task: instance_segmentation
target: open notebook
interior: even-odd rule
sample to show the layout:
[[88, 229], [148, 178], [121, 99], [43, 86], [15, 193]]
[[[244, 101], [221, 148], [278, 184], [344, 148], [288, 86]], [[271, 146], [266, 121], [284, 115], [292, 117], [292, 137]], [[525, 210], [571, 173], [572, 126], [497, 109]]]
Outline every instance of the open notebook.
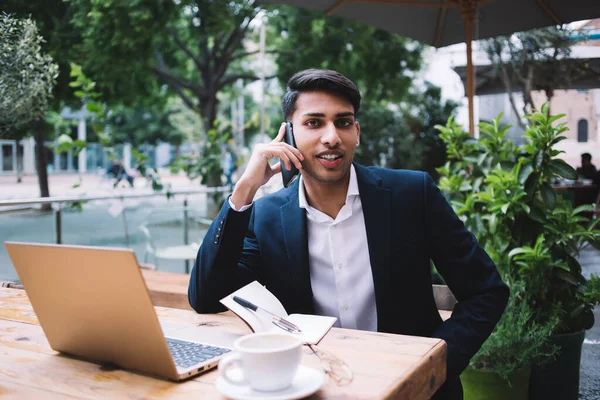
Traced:
[[[304, 342], [312, 344], [317, 344], [333, 325], [338, 318], [332, 317], [302, 314], [294, 314], [288, 315], [280, 301], [268, 290], [257, 281], [252, 282], [220, 300], [220, 302], [246, 322], [254, 332], [265, 332], [269, 331], [283, 333], [301, 337]], [[238, 296], [283, 318], [296, 325], [302, 330], [301, 334], [289, 333], [274, 325], [269, 318], [266, 318], [240, 305], [233, 300], [233, 296]]]

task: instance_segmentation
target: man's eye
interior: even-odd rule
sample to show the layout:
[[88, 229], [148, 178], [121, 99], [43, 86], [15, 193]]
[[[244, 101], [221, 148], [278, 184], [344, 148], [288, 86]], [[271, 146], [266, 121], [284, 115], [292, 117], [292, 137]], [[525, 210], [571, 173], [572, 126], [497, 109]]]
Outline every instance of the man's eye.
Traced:
[[310, 120], [306, 122], [306, 125], [310, 127], [315, 127], [319, 126], [319, 121], [315, 120]]
[[348, 127], [352, 125], [352, 121], [350, 120], [341, 120], [337, 122], [338, 127], [344, 128]]

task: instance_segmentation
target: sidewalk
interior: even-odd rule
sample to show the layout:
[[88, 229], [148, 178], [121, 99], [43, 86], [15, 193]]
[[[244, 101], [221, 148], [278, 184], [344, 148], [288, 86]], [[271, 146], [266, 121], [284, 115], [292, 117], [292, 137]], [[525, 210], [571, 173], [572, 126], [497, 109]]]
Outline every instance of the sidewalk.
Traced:
[[[152, 193], [151, 181], [141, 177], [135, 178], [133, 188], [123, 179], [117, 188], [113, 188], [114, 178], [107, 179], [95, 174], [58, 174], [49, 176], [49, 189], [51, 197], [84, 195], [91, 196], [134, 193]], [[18, 183], [15, 175], [0, 175], [0, 200], [28, 199], [40, 197], [40, 193], [37, 175], [29, 175], [22, 177], [22, 182]], [[191, 180], [182, 174], [174, 175], [168, 172], [162, 172], [160, 175], [161, 181], [166, 188], [169, 184], [172, 189], [197, 189], [202, 187], [199, 179]], [[257, 194], [257, 198], [261, 196], [278, 190], [282, 187], [281, 176], [277, 173]], [[75, 184], [80, 186], [74, 188]]]
[[[86, 195], [91, 196], [121, 193], [152, 192], [151, 182], [142, 177], [134, 178], [134, 188], [130, 188], [125, 180], [120, 182], [118, 188], [113, 188], [114, 178], [109, 179], [93, 174], [58, 174], [49, 176], [49, 188], [51, 197]], [[22, 177], [22, 182], [17, 183], [16, 176], [0, 176], [0, 200], [38, 198], [40, 193], [37, 175], [30, 175]], [[198, 180], [191, 181], [184, 175], [174, 175], [166, 173], [160, 176], [162, 183], [178, 189], [194, 188], [200, 188]], [[80, 186], [74, 188], [75, 184]]]

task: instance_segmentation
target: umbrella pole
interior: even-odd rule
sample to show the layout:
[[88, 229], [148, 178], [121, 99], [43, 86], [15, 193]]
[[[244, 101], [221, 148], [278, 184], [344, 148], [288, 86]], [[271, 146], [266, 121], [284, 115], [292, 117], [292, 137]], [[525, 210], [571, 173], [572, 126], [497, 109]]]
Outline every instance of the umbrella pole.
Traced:
[[464, 1], [461, 1], [461, 17], [465, 24], [465, 39], [467, 50], [466, 49], [467, 57], [467, 68], [466, 66], [467, 78], [466, 93], [468, 100], [469, 122], [469, 130], [470, 136], [474, 136], [475, 127], [474, 126], [474, 108], [473, 104], [474, 90], [474, 69], [472, 59], [473, 24], [475, 19], [476, 7], [475, 2], [468, 0]]

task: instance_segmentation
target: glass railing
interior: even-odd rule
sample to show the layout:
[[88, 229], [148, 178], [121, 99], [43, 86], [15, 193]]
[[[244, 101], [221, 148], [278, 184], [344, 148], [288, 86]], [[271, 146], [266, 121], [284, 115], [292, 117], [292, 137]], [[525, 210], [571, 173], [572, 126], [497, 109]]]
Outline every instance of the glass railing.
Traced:
[[[211, 222], [211, 216], [217, 211], [206, 205], [210, 202], [208, 194], [219, 192], [228, 192], [230, 188], [201, 188], [193, 190], [172, 191], [168, 198], [165, 193], [140, 193], [117, 196], [77, 196], [0, 201], [0, 275], [0, 280], [5, 281], [19, 280], [3, 243], [7, 241], [13, 241], [111, 247], [127, 247], [134, 250], [139, 263], [153, 264], [158, 270], [183, 273], [188, 271], [193, 264], [193, 256], [197, 250]], [[17, 205], [33, 205], [51, 203], [54, 210], [45, 212], [34, 209], [16, 212], [1, 212]], [[175, 257], [161, 258], [161, 250], [175, 249]], [[192, 258], [183, 256], [181, 249], [187, 250], [186, 254], [192, 254]], [[72, 204], [82, 203], [81, 209], [73, 208]], [[180, 246], [187, 246], [196, 250], [194, 251]]]

